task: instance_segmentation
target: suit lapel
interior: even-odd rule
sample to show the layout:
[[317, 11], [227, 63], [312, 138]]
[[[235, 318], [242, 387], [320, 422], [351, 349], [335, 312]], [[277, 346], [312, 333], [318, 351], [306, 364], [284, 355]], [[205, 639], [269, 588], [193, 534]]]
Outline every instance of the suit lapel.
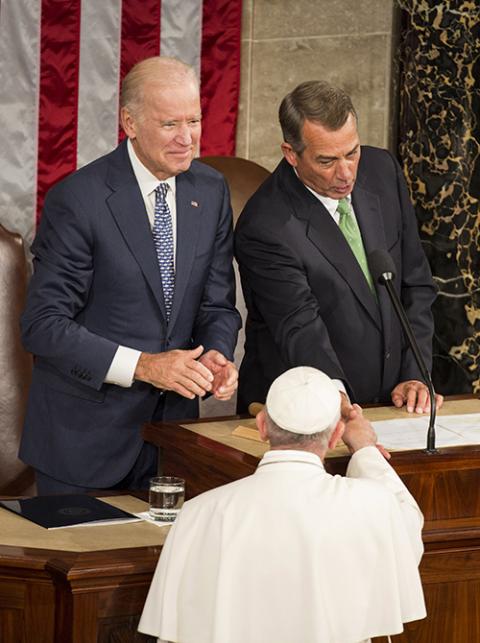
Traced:
[[145, 278], [149, 285], [165, 319], [166, 315], [160, 272], [154, 246], [153, 239], [143, 199], [128, 158], [126, 144], [122, 144], [117, 150], [107, 178], [107, 184], [113, 189], [112, 193], [107, 199], [107, 204], [128, 247], [135, 258]]
[[319, 200], [305, 188], [298, 178], [288, 168], [284, 168], [286, 174], [285, 186], [290, 195], [293, 207], [298, 218], [307, 220], [307, 236], [311, 241], [338, 272], [340, 278], [345, 281], [377, 326], [381, 328], [381, 321], [377, 303], [371, 292], [364, 275], [355, 257], [338, 226], [329, 213]]
[[352, 202], [355, 213], [362, 235], [362, 239], [367, 257], [373, 250], [386, 248], [386, 242], [382, 215], [380, 208], [379, 200], [377, 195], [356, 185], [352, 193]]
[[176, 183], [176, 266], [174, 295], [172, 309], [169, 323], [173, 326], [178, 316], [188, 284], [196, 252], [196, 248], [202, 216], [202, 200], [195, 183], [194, 173], [190, 170], [177, 176]]

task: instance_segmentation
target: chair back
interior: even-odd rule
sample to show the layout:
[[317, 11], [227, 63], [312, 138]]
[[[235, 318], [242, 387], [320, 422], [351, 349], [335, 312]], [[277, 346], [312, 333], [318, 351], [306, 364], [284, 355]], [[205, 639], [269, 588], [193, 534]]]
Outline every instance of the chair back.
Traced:
[[[234, 226], [247, 201], [270, 174], [268, 170], [252, 161], [237, 157], [208, 156], [198, 159], [223, 173], [230, 190]], [[246, 316], [246, 309], [242, 291], [237, 263], [234, 259], [234, 265], [236, 285], [236, 305], [242, 317], [243, 326], [240, 332], [234, 356], [235, 365], [239, 366], [243, 356], [243, 349], [245, 337], [244, 331]], [[212, 396], [200, 403], [200, 416], [205, 417], [223, 416], [236, 413], [236, 396], [228, 402], [219, 402]]]
[[32, 356], [23, 349], [20, 336], [20, 319], [25, 303], [28, 273], [23, 241], [20, 235], [8, 231], [0, 223], [0, 402], [0, 494], [9, 496], [30, 495], [34, 493], [34, 471], [17, 458], [32, 370]]
[[252, 161], [238, 157], [207, 156], [198, 159], [221, 172], [225, 177], [230, 189], [234, 226], [246, 202], [271, 173], [265, 168]]

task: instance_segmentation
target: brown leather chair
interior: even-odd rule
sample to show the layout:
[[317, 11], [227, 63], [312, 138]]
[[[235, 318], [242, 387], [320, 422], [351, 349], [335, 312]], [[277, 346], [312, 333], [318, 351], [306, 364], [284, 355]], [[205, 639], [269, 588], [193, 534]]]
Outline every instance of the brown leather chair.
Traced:
[[230, 189], [234, 223], [235, 224], [246, 202], [250, 197], [270, 174], [268, 170], [252, 161], [238, 157], [207, 156], [200, 158], [200, 160], [221, 172], [225, 177]]
[[27, 266], [23, 242], [20, 235], [10, 232], [0, 225], [0, 442], [0, 495], [32, 495], [34, 491], [34, 477], [33, 470], [20, 461], [17, 457], [32, 369], [32, 357], [23, 348], [21, 343], [19, 321], [25, 302], [27, 282]]
[[[230, 189], [234, 226], [246, 202], [250, 197], [270, 174], [268, 170], [252, 161], [238, 157], [209, 156], [200, 158], [200, 160], [221, 172], [226, 179]], [[236, 284], [236, 305], [242, 317], [243, 326], [240, 332], [234, 356], [235, 362], [238, 368], [243, 357], [244, 335], [244, 328], [246, 316], [246, 310], [236, 261], [234, 261]], [[236, 412], [236, 395], [232, 400], [225, 402], [220, 402], [211, 397], [201, 403], [200, 408], [201, 417], [211, 417], [232, 414]]]

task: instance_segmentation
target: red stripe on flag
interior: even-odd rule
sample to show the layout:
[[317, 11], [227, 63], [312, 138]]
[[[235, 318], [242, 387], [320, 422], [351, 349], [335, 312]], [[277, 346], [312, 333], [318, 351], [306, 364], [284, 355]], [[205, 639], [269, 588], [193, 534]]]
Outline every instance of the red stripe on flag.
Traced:
[[[120, 59], [120, 83], [133, 65], [145, 58], [160, 55], [161, 0], [122, 0], [122, 13]], [[125, 136], [120, 127], [119, 141]]]
[[71, 0], [67, 2], [58, 2], [58, 0], [42, 0], [41, 23], [38, 134], [37, 201], [37, 222], [38, 222], [45, 195], [48, 189], [59, 180], [76, 169], [77, 159], [77, 117], [80, 34], [81, 0]]
[[201, 62], [202, 133], [201, 155], [234, 155], [240, 80], [240, 48], [242, 0], [204, 0], [203, 7]]

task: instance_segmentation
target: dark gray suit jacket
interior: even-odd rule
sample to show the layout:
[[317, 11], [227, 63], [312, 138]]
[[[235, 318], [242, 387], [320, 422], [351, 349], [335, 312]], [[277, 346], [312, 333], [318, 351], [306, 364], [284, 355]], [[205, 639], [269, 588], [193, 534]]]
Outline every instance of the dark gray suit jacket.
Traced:
[[[308, 365], [321, 369], [331, 377], [343, 380], [352, 399], [359, 403], [389, 400], [391, 391], [398, 382], [421, 377], [384, 288], [377, 285], [377, 299], [371, 292], [359, 265], [338, 226], [321, 203], [300, 181], [289, 164], [284, 159], [247, 204], [236, 226], [235, 247], [248, 313], [244, 359], [241, 365], [238, 408], [242, 412], [251, 401], [263, 401], [273, 379], [290, 367]], [[419, 240], [416, 220], [400, 168], [388, 151], [363, 146], [352, 199], [367, 254], [376, 249], [387, 249], [393, 257], [397, 271], [395, 286], [404, 304], [427, 365], [431, 365], [431, 342], [433, 330], [431, 307], [435, 293], [430, 271]]]
[[159, 268], [144, 203], [130, 163], [125, 141], [113, 152], [84, 167], [56, 185], [48, 193], [39, 230], [32, 247], [34, 270], [22, 323], [24, 345], [36, 357], [20, 457], [40, 471], [63, 481], [84, 486], [112, 486], [128, 473], [142, 447], [141, 425], [148, 420], [198, 416], [198, 404], [169, 391], [158, 406], [160, 391], [143, 382], [135, 382], [130, 389], [102, 383], [119, 344], [152, 353], [202, 344], [206, 351], [214, 347], [231, 360], [240, 323], [235, 306], [234, 278], [232, 271], [232, 223], [228, 189], [220, 173], [194, 160], [190, 169], [177, 177], [176, 197], [177, 217], [176, 279], [172, 315], [167, 325]]

